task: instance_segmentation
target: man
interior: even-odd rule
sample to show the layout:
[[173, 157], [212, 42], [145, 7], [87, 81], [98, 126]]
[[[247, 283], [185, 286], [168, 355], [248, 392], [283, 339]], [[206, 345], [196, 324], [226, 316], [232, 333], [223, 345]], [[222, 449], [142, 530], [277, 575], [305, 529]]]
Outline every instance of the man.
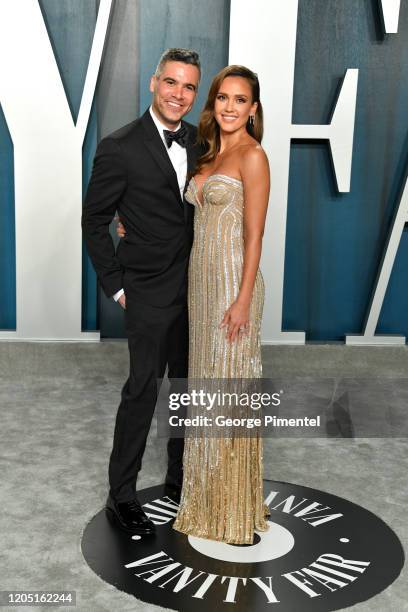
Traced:
[[[105, 138], [98, 145], [83, 210], [82, 225], [88, 251], [105, 294], [114, 298], [124, 309], [130, 359], [130, 374], [124, 386], [117, 414], [109, 471], [110, 490], [106, 506], [108, 514], [126, 531], [141, 534], [153, 533], [154, 525], [144, 513], [137, 499], [135, 487], [157, 398], [157, 379], [163, 377], [167, 365], [169, 378], [186, 378], [188, 357], [187, 276], [188, 262], [193, 236], [193, 207], [183, 200], [187, 174], [194, 168], [197, 156], [195, 127], [181, 120], [191, 109], [196, 97], [200, 76], [200, 64], [197, 52], [184, 49], [169, 49], [162, 56], [150, 84], [152, 104], [142, 117]], [[183, 439], [169, 439], [168, 446], [167, 490], [176, 500], [181, 491]], [[127, 235], [120, 241], [116, 254], [108, 228], [117, 209]]]

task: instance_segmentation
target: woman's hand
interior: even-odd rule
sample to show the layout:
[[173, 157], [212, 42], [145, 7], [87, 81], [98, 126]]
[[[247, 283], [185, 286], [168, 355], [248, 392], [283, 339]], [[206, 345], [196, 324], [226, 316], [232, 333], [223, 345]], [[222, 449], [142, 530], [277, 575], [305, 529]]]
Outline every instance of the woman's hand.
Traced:
[[233, 342], [241, 335], [248, 332], [249, 326], [249, 305], [235, 301], [227, 310], [221, 323], [219, 328], [227, 327], [226, 337], [228, 341]]
[[119, 216], [116, 216], [115, 215], [114, 220], [118, 222], [116, 229], [116, 232], [119, 238], [124, 238], [126, 234], [126, 231], [123, 224], [122, 223]]

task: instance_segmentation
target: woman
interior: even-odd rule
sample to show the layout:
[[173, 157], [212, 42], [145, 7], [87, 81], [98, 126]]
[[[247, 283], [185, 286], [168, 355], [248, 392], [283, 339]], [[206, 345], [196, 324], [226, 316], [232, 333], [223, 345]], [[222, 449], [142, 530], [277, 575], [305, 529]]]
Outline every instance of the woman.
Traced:
[[[262, 377], [260, 329], [264, 297], [264, 286], [259, 264], [269, 193], [269, 169], [266, 155], [260, 145], [263, 131], [263, 121], [257, 76], [245, 67], [232, 65], [221, 70], [213, 80], [198, 128], [198, 137], [205, 150], [190, 181], [185, 198], [195, 206], [194, 238], [189, 267], [189, 380], [212, 379], [252, 379]], [[186, 438], [183, 462], [184, 475], [180, 505], [173, 527], [183, 533], [233, 544], [253, 544], [254, 529], [268, 530], [266, 516], [269, 512], [263, 501], [262, 439], [258, 436], [240, 436], [233, 432], [227, 437], [194, 436]]]
[[[264, 286], [259, 266], [269, 191], [269, 169], [266, 155], [260, 145], [263, 129], [262, 113], [257, 75], [243, 66], [228, 66], [219, 72], [213, 80], [198, 128], [199, 139], [206, 149], [187, 188], [186, 199], [195, 206], [194, 239], [189, 268], [189, 316], [190, 324], [189, 379], [249, 379], [262, 377], [260, 340], [260, 329], [264, 297]], [[253, 544], [254, 529], [266, 530], [268, 526], [264, 516], [268, 513], [263, 501], [262, 439], [258, 437], [241, 437], [233, 434], [229, 437], [186, 437], [183, 464], [184, 475], [180, 507], [173, 528], [184, 533], [234, 544]]]

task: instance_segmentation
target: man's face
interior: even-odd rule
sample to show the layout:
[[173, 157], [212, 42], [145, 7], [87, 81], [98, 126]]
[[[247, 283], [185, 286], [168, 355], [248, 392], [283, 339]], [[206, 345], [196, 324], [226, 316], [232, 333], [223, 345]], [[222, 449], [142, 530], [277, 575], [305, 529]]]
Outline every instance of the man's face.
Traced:
[[176, 61], [167, 61], [164, 66], [162, 72], [158, 77], [152, 76], [150, 83], [150, 90], [153, 94], [152, 103], [152, 107], [156, 115], [164, 125], [170, 129], [174, 129], [179, 123], [181, 118], [191, 110], [196, 97], [200, 74], [196, 66]]

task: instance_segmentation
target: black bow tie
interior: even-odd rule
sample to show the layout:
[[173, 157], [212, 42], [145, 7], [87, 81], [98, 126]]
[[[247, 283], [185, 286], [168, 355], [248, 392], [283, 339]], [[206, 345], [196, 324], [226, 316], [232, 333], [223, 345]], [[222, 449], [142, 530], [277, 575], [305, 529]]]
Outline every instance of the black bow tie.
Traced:
[[181, 126], [177, 131], [163, 130], [163, 131], [167, 146], [169, 148], [171, 147], [173, 142], [177, 142], [181, 147], [186, 147], [187, 141], [187, 130], [185, 126]]

